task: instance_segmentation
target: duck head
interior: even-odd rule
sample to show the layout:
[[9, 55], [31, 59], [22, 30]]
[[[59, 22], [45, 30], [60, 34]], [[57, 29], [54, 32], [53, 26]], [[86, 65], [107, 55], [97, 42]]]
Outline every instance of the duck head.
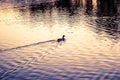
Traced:
[[64, 38], [65, 36], [66, 35], [61, 36]]

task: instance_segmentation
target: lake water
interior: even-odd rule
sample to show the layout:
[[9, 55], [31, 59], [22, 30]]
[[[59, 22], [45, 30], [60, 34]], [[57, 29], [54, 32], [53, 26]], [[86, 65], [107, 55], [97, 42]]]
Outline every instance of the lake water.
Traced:
[[[120, 9], [119, 4], [116, 3], [110, 6], [114, 6], [105, 10], [101, 8], [101, 4], [98, 8], [96, 1], [93, 1], [92, 5], [85, 3], [84, 0], [79, 5], [73, 1], [73, 2], [66, 5], [60, 1], [56, 2], [32, 5], [20, 6], [16, 6], [16, 4], [1, 2], [0, 9], [0, 80], [120, 80], [120, 14], [119, 16]], [[62, 35], [66, 35], [65, 40], [67, 41], [58, 43], [56, 40], [62, 37]]]

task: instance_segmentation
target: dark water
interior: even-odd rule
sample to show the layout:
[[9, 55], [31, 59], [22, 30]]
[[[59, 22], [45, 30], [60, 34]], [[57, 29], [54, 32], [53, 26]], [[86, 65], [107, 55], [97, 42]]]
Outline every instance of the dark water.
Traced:
[[[0, 80], [120, 80], [120, 5], [118, 0], [104, 0], [106, 1], [101, 0], [95, 1], [97, 0], [71, 0], [73, 1], [67, 0], [60, 0], [58, 1], [47, 1], [42, 3], [34, 1], [35, 2], [31, 2], [17, 1], [19, 2], [1, 1], [0, 4], [0, 61]], [[66, 35], [66, 42], [57, 43], [56, 39], [62, 37], [62, 35]]]

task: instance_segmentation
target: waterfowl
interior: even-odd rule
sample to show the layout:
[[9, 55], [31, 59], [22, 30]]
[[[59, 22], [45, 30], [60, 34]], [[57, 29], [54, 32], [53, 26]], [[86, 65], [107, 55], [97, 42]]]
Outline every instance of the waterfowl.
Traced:
[[64, 39], [65, 35], [63, 35], [62, 38], [58, 38], [57, 41], [58, 42], [65, 41], [65, 37]]

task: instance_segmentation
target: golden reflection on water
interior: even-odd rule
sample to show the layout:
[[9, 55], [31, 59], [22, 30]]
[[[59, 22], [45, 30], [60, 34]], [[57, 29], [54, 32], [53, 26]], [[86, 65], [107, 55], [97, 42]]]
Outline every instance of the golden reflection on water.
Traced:
[[[1, 7], [0, 16], [0, 26], [1, 24], [0, 32], [1, 34], [0, 35], [1, 41], [7, 40], [8, 44], [9, 42], [14, 44], [14, 42], [16, 46], [21, 45], [27, 44], [29, 43], [33, 43], [31, 42], [39, 40], [44, 40], [44, 39], [46, 36], [46, 39], [49, 35], [47, 32], [46, 35], [44, 31], [48, 32], [47, 31], [48, 29], [43, 27], [39, 28], [40, 30], [40, 32], [37, 28], [33, 29], [29, 28], [32, 27], [31, 22], [30, 24], [29, 20], [30, 22], [28, 12], [25, 13], [24, 17], [22, 17], [20, 13], [13, 8], [14, 7], [10, 5], [10, 7], [8, 4], [7, 8], [3, 9], [5, 8], [2, 9]], [[27, 17], [28, 20], [24, 19]], [[41, 36], [42, 33], [42, 36], [45, 36], [43, 37], [41, 37]]]
[[[84, 21], [86, 17], [84, 16], [81, 17], [81, 16], [73, 18], [74, 19], [72, 20], [70, 20], [72, 18], [70, 18], [66, 15], [64, 15], [60, 16], [61, 13], [58, 13], [55, 9], [53, 12], [50, 18], [49, 13], [44, 14], [46, 15], [41, 14], [41, 15], [38, 14], [37, 16], [31, 17], [30, 12], [27, 8], [26, 10], [28, 11], [22, 13], [17, 10], [10, 5], [10, 7], [8, 4], [7, 9], [0, 7], [1, 11], [0, 12], [0, 26], [1, 24], [0, 33], [1, 33], [0, 36], [2, 42], [6, 41], [6, 40], [11, 42], [12, 40], [12, 43], [16, 43], [13, 45], [22, 45], [38, 41], [42, 41], [51, 39], [55, 39], [60, 36], [64, 34], [67, 35], [68, 41], [69, 39], [73, 42], [70, 44], [74, 43], [76, 46], [76, 42], [80, 44], [80, 45], [77, 44], [78, 47], [82, 47], [81, 46], [87, 49], [87, 48], [92, 51], [96, 51], [97, 53], [98, 49], [100, 51], [102, 50], [104, 53], [104, 50], [109, 52], [110, 54], [110, 47], [109, 45], [113, 44], [112, 43], [109, 39], [105, 38], [103, 38], [103, 41], [101, 37], [97, 39], [96, 40], [97, 34], [91, 31], [86, 25], [87, 23]], [[77, 22], [73, 21], [73, 20], [82, 20]], [[39, 15], [38, 21], [36, 21], [36, 20]], [[71, 21], [73, 22], [71, 24]], [[71, 27], [71, 28], [69, 27], [70, 25]], [[78, 26], [81, 25], [80, 27]], [[106, 35], [105, 33], [104, 35]], [[43, 18], [45, 19], [42, 19]]]
[[97, 5], [97, 0], [92, 0], [93, 6], [96, 7]]
[[[33, 68], [31, 72], [35, 72], [33, 71], [36, 70], [39, 72], [42, 72], [49, 75], [56, 74], [48, 70], [60, 72], [59, 74], [71, 71], [72, 72], [84, 73], [85, 71], [82, 72], [80, 69], [85, 70], [93, 70], [91, 71], [96, 74], [100, 73], [96, 70], [102, 69], [107, 71], [114, 69], [119, 69], [119, 62], [120, 52], [119, 50], [120, 46], [120, 42], [115, 43], [110, 39], [108, 34], [107, 33], [103, 31], [101, 35], [100, 35], [96, 33], [97, 27], [96, 23], [94, 19], [96, 19], [96, 17], [91, 18], [82, 14], [72, 16], [68, 16], [67, 12], [58, 11], [57, 9], [53, 9], [51, 13], [47, 12], [43, 13], [39, 12], [32, 12], [27, 8], [22, 9], [17, 8], [13, 8], [13, 7], [14, 6], [10, 5], [6, 7], [8, 8], [0, 7], [0, 49], [7, 50], [2, 52], [4, 53], [0, 59], [0, 61], [5, 60], [5, 63], [8, 59], [8, 62], [12, 64], [17, 66], [18, 67], [14, 67], [18, 72], [22, 68], [30, 69]], [[51, 42], [51, 41], [49, 43], [49, 40], [56, 40], [57, 38], [62, 37], [63, 34], [66, 35], [66, 42], [59, 44], [55, 41]], [[78, 76], [75, 74], [70, 74], [67, 76]], [[88, 24], [91, 20], [93, 25]], [[92, 3], [96, 5], [96, 1]], [[115, 64], [117, 66], [115, 66], [111, 64]], [[9, 66], [11, 65], [7, 64], [5, 64]], [[41, 42], [42, 43], [37, 43], [37, 42]]]
[[[108, 59], [112, 59], [114, 60], [118, 55], [120, 46], [120, 43], [115, 44], [107, 37], [102, 37], [108, 35], [105, 33], [103, 33], [103, 36], [99, 36], [99, 35], [95, 33], [92, 27], [87, 27], [89, 26], [86, 20], [89, 17], [83, 16], [85, 15], [81, 16], [69, 17], [66, 13], [58, 12], [57, 10], [53, 10], [52, 14], [51, 14], [47, 12], [42, 14], [43, 13], [37, 13], [33, 16], [34, 13], [32, 14], [29, 9], [25, 9], [25, 12], [20, 12], [19, 9], [17, 9], [13, 8], [11, 5], [6, 7], [9, 7], [5, 9], [1, 7], [0, 6], [1, 11], [0, 12], [0, 44], [5, 46], [1, 47], [4, 48], [11, 48], [28, 44], [50, 40], [56, 40], [57, 38], [62, 36], [63, 34], [67, 36], [66, 37], [67, 41], [62, 45], [54, 50], [51, 54], [47, 56], [47, 62], [45, 63], [54, 64], [66, 65], [79, 64], [79, 62], [82, 66], [81, 67], [86, 64], [87, 67], [88, 63], [90, 65], [96, 65], [97, 61], [101, 60], [102, 57], [104, 61], [108, 56]], [[36, 51], [37, 47], [33, 48], [33, 47], [28, 48], [30, 49], [24, 49], [26, 50], [23, 52], [27, 52], [32, 51], [32, 52]], [[49, 47], [52, 44], [45, 44], [43, 48], [44, 49], [49, 52], [50, 52]], [[33, 55], [39, 60], [39, 59], [38, 55], [31, 54]], [[98, 66], [105, 65], [106, 65], [106, 63], [102, 63]], [[39, 47], [38, 50], [40, 49], [41, 51], [42, 47], [41, 46], [37, 46]], [[24, 56], [28, 57], [29, 54], [24, 54]], [[96, 1], [92, 3], [95, 5], [96, 5]], [[55, 46], [57, 45], [55, 44], [54, 44]], [[114, 55], [118, 54], [117, 55], [117, 56]], [[56, 58], [58, 57], [59, 59]]]

